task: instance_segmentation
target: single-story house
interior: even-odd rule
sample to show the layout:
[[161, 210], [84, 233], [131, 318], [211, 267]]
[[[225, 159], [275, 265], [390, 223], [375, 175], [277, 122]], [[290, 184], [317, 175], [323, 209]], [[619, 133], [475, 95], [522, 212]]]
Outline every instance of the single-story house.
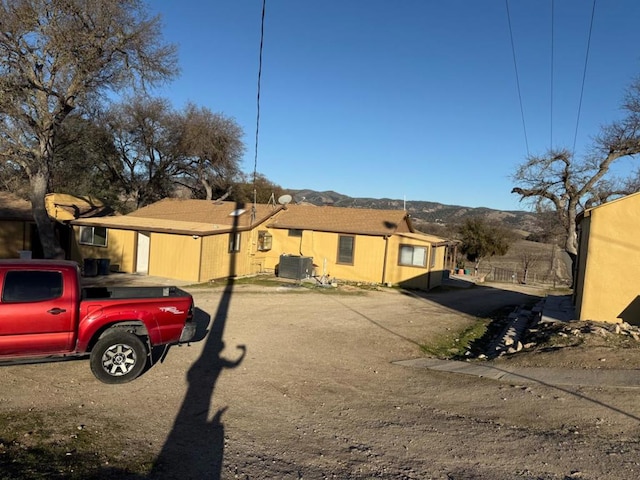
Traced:
[[631, 324], [640, 325], [640, 285], [637, 280], [640, 270], [640, 247], [638, 241], [640, 237], [640, 193], [636, 193], [587, 210], [579, 218], [579, 248], [575, 266], [574, 299], [577, 317], [581, 320], [588, 320], [618, 323], [624, 321]]
[[266, 223], [269, 234], [273, 237], [274, 253], [263, 255], [265, 264], [270, 266], [279, 261], [277, 255], [295, 255], [313, 258], [317, 274], [351, 281], [398, 285], [406, 287], [427, 290], [441, 284], [443, 276], [446, 249], [449, 243], [443, 239], [414, 231], [408, 213], [403, 210], [383, 210], [290, 204]]
[[307, 271], [308, 275], [341, 280], [399, 285], [410, 288], [427, 289], [440, 285], [443, 275], [446, 250], [449, 243], [443, 239], [414, 231], [407, 212], [400, 210], [386, 210], [322, 207], [309, 205], [237, 204], [233, 202], [175, 199], [165, 199], [126, 215], [72, 220], [78, 251], [82, 258], [106, 258], [121, 271], [142, 273], [195, 282], [276, 271], [282, 261], [301, 259], [312, 263], [313, 271]]

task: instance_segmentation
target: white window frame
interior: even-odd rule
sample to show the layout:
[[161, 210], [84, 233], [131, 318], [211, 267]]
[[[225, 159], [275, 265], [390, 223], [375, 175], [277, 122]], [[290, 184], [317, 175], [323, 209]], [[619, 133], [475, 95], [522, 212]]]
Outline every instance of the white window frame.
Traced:
[[[106, 227], [94, 226], [80, 226], [79, 239], [79, 243], [83, 245], [87, 245], [101, 247], [107, 247], [108, 243], [108, 230]], [[104, 231], [104, 236], [96, 235], [97, 229]], [[103, 242], [101, 240], [102, 238]]]
[[241, 233], [239, 232], [233, 232], [229, 234], [229, 247], [228, 249], [229, 253], [236, 253], [240, 252], [241, 246]]
[[402, 266], [419, 267], [426, 268], [429, 250], [427, 246], [401, 244], [399, 248], [398, 264]]

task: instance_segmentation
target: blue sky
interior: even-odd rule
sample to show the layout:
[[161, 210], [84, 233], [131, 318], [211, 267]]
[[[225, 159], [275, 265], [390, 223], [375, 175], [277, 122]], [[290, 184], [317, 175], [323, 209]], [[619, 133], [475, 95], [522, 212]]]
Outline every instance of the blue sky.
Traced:
[[[522, 121], [505, 0], [267, 0], [261, 90], [257, 171], [286, 189], [333, 190], [348, 196], [432, 201], [447, 204], [511, 210], [527, 209], [511, 192], [511, 175], [528, 154], [542, 154], [551, 146], [572, 148], [577, 124], [576, 154], [584, 153], [601, 126], [621, 117], [619, 106], [626, 88], [640, 73], [640, 3], [636, 0], [597, 0], [579, 124], [577, 119], [592, 8], [592, 0], [508, 0], [526, 131]], [[175, 81], [153, 93], [168, 98], [178, 110], [189, 101], [234, 118], [243, 129], [246, 152], [242, 170], [251, 173], [254, 167], [257, 81], [262, 0], [156, 1], [150, 2], [151, 12], [162, 14], [164, 40], [178, 45], [181, 74]], [[620, 165], [621, 172], [630, 172], [636, 168], [630, 159]]]

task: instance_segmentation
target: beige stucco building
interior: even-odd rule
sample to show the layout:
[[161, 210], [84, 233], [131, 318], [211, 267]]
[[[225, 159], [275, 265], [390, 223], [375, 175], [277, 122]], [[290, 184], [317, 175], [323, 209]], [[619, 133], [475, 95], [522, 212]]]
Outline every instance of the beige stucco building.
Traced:
[[71, 222], [75, 232], [74, 258], [80, 261], [93, 258], [109, 259], [111, 267], [124, 272], [134, 272], [196, 282], [275, 271], [283, 260], [308, 259], [311, 266], [305, 274], [320, 278], [393, 285], [426, 290], [441, 284], [448, 242], [440, 238], [415, 232], [406, 211], [344, 208], [307, 205], [239, 205], [235, 203], [200, 200], [166, 199], [124, 216], [76, 219]]
[[640, 238], [640, 193], [636, 193], [585, 211], [579, 223], [579, 248], [575, 271], [574, 296], [577, 317], [582, 320], [589, 320], [609, 322], [624, 322], [640, 325], [640, 287], [638, 281], [638, 272], [640, 272], [640, 250], [638, 242]]

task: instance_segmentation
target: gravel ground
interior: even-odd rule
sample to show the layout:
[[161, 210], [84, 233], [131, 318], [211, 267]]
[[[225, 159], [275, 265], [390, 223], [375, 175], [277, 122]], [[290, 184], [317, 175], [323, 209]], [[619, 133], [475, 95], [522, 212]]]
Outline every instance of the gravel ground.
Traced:
[[[189, 346], [171, 347], [164, 357], [140, 378], [122, 386], [103, 385], [93, 378], [86, 361], [0, 367], [0, 419], [23, 419], [30, 416], [44, 420], [49, 438], [67, 438], [81, 429], [85, 446], [69, 453], [70, 468], [87, 453], [99, 458], [94, 478], [205, 479], [487, 479], [637, 479], [639, 467], [640, 406], [635, 389], [564, 387], [513, 384], [455, 374], [403, 367], [391, 362], [422, 356], [419, 345], [472, 324], [480, 316], [501, 307], [531, 302], [543, 292], [523, 287], [488, 285], [435, 292], [418, 296], [394, 290], [370, 291], [342, 288], [340, 292], [287, 287], [260, 287], [239, 285], [232, 288], [190, 288], [199, 309], [200, 339]], [[597, 368], [587, 347], [553, 352], [537, 350], [498, 361], [551, 365], [554, 353], [563, 359], [560, 363], [571, 368]], [[639, 357], [627, 351], [620, 357], [616, 350], [598, 351], [612, 369], [618, 358]], [[15, 435], [27, 448], [33, 427]], [[131, 465], [141, 465], [134, 475]]]

